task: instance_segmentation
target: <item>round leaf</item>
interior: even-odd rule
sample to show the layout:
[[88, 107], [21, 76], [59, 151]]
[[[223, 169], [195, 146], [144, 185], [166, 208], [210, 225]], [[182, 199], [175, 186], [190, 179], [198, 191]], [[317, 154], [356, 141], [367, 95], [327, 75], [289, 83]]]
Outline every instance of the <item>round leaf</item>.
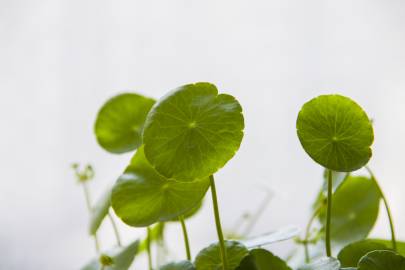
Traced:
[[371, 146], [374, 138], [372, 125], [367, 115], [359, 105], [350, 99], [346, 97], [338, 95], [322, 95], [305, 103], [298, 115], [297, 122], [297, 133], [300, 141], [304, 149], [312, 159], [324, 167], [335, 171], [348, 172], [356, 170], [366, 165], [372, 155]]
[[390, 251], [372, 251], [363, 257], [360, 261], [358, 265], [358, 270], [405, 270], [405, 258], [397, 253]]
[[[345, 180], [337, 189], [333, 195], [331, 230], [331, 240], [337, 244], [345, 245], [354, 241], [358, 241], [366, 238], [374, 226], [378, 216], [380, 200], [380, 194], [376, 185], [371, 179], [365, 177], [355, 176], [348, 176]], [[326, 206], [320, 216], [322, 222], [325, 222], [325, 218]]]
[[342, 267], [355, 267], [357, 266], [359, 261], [363, 256], [372, 251], [379, 250], [387, 250], [388, 248], [386, 245], [372, 240], [365, 240], [357, 242], [348, 245], [341, 250], [338, 255], [338, 258], [341, 263]]
[[340, 264], [338, 260], [334, 258], [330, 257], [324, 257], [326, 258], [322, 258], [314, 262], [303, 266], [298, 269], [299, 270], [339, 270], [340, 268]]
[[236, 270], [266, 270], [270, 269], [275, 270], [291, 270], [291, 268], [281, 259], [270, 252], [266, 250], [262, 249], [254, 249], [249, 252], [249, 256], [245, 257], [242, 261], [240, 265]]
[[239, 148], [243, 135], [244, 121], [240, 104], [234, 97], [224, 94], [218, 94], [218, 90], [214, 85], [207, 83], [197, 83], [179, 87], [156, 103], [149, 114], [145, 124], [143, 136], [146, 157], [159, 173], [169, 178], [173, 178], [179, 181], [192, 181], [210, 176], [227, 163], [234, 155]]
[[[222, 262], [220, 252], [220, 247], [218, 243], [215, 243], [200, 251], [197, 256], [195, 260], [195, 265], [198, 270], [217, 270], [222, 269]], [[239, 266], [244, 257], [248, 255], [249, 253], [246, 247], [240, 243], [236, 241], [225, 241], [225, 246], [227, 251], [228, 265], [229, 268], [225, 270], [233, 270]]]
[[161, 270], [195, 270], [195, 268], [193, 264], [189, 261], [181, 261], [179, 262], [175, 262], [167, 264], [159, 268]]
[[168, 179], [158, 174], [148, 162], [144, 156], [143, 147], [140, 147], [137, 151], [123, 175], [120, 176], [113, 189], [112, 196], [112, 206], [115, 212], [126, 224], [136, 227], [145, 227], [159, 221], [161, 222], [168, 221], [180, 215], [184, 214], [194, 207], [197, 206], [204, 196], [210, 184], [209, 179], [200, 180], [192, 182], [179, 182]]
[[116, 96], [107, 101], [101, 108], [97, 116], [94, 128], [95, 133], [98, 143], [106, 150], [112, 153], [122, 153], [134, 150], [140, 146], [142, 142], [141, 138], [142, 130], [147, 115], [155, 101], [155, 100], [131, 93], [124, 93]]
[[[397, 249], [396, 252], [403, 256], [405, 256], [405, 242], [400, 241], [396, 241], [397, 245]], [[375, 242], [377, 242], [385, 245], [391, 249], [392, 248], [393, 248], [391, 240], [377, 239], [369, 239]]]

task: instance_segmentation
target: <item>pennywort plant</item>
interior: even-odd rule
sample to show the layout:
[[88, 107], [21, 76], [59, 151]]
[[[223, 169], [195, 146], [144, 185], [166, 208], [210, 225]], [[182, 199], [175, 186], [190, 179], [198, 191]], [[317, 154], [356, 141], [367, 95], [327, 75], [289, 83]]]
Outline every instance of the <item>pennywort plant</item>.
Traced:
[[[220, 212], [219, 193], [216, 188], [215, 174], [227, 164], [237, 152], [243, 139], [244, 119], [241, 106], [235, 97], [220, 92], [212, 83], [196, 83], [180, 86], [158, 100], [133, 93], [119, 94], [106, 102], [98, 112], [94, 127], [96, 138], [100, 146], [111, 154], [132, 153], [132, 157], [125, 169], [115, 182], [93, 205], [87, 183], [95, 175], [90, 165], [81, 171], [78, 165], [74, 166], [76, 177], [83, 187], [90, 216], [89, 234], [95, 239], [97, 256], [81, 270], [128, 270], [139, 253], [147, 253], [148, 269], [177, 270], [292, 270], [288, 263], [268, 250], [270, 244], [296, 237], [299, 232], [294, 226], [250, 238], [227, 239], [223, 231]], [[372, 124], [364, 110], [349, 98], [338, 95], [321, 95], [304, 104], [298, 115], [296, 124], [298, 138], [307, 154], [325, 169], [325, 180], [313, 206], [313, 213], [304, 231], [304, 238], [295, 242], [304, 245], [305, 257], [295, 256], [299, 263], [298, 270], [336, 270], [343, 269], [376, 270], [385, 269], [405, 270], [405, 243], [396, 241], [393, 221], [388, 202], [376, 178], [369, 167], [365, 167], [368, 172], [366, 176], [351, 174], [366, 166], [372, 155], [371, 147], [374, 139]], [[218, 241], [209, 245], [193, 257], [190, 238], [187, 228], [187, 220], [197, 214], [209, 189], [211, 193], [213, 214]], [[162, 261], [155, 246], [165, 247], [165, 226], [170, 223], [177, 223], [182, 232], [175, 249], [184, 249], [183, 261]], [[368, 235], [376, 222], [381, 200], [384, 204], [390, 226], [391, 240], [369, 239]], [[115, 248], [104, 251], [98, 239], [99, 228], [105, 218], [109, 218], [117, 240]], [[127, 225], [145, 231], [143, 239], [130, 242], [121, 238], [118, 228], [110, 211], [111, 207], [118, 218]], [[267, 197], [248, 227], [249, 231], [269, 201]], [[325, 256], [319, 251], [320, 246], [325, 248]], [[333, 250], [339, 251], [337, 258], [333, 257]]]

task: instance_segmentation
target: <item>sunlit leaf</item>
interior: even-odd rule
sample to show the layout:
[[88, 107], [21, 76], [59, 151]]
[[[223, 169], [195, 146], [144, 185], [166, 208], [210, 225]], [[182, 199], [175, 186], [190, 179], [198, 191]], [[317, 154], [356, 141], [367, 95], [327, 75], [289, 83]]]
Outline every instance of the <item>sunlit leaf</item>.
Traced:
[[270, 270], [268, 269], [275, 270], [291, 270], [291, 268], [287, 265], [285, 261], [274, 255], [270, 252], [266, 250], [262, 249], [254, 249], [249, 252], [249, 255], [244, 258], [241, 263], [237, 270]]
[[326, 258], [322, 258], [314, 262], [303, 266], [298, 269], [299, 270], [339, 270], [340, 268], [340, 264], [338, 260], [334, 258], [328, 257], [324, 257]]
[[153, 105], [155, 100], [131, 93], [124, 93], [116, 96], [107, 101], [101, 108], [98, 113], [94, 128], [95, 133], [98, 143], [106, 150], [112, 153], [122, 153], [134, 150], [142, 144], [141, 133], [147, 114]]
[[[103, 270], [128, 270], [132, 263], [138, 251], [139, 241], [134, 241], [134, 242], [125, 247], [118, 247], [104, 253], [103, 254], [111, 257], [113, 265], [109, 266], [105, 266]], [[99, 258], [95, 258], [89, 263], [80, 270], [100, 270], [101, 266], [99, 260]]]
[[179, 262], [175, 262], [167, 264], [159, 268], [161, 270], [194, 270], [196, 269], [193, 264], [189, 261], [181, 261]]
[[291, 239], [299, 235], [300, 231], [300, 229], [296, 227], [286, 227], [281, 229], [268, 233], [254, 237], [245, 240], [241, 240], [241, 241], [246, 247], [251, 248], [260, 247], [268, 245], [274, 243], [286, 240]]
[[108, 188], [96, 203], [93, 208], [90, 218], [89, 234], [93, 235], [96, 233], [100, 226], [104, 218], [105, 218], [108, 213], [109, 209], [111, 205], [111, 188]]
[[159, 173], [167, 177], [182, 181], [192, 181], [210, 176], [227, 163], [234, 155], [239, 148], [243, 135], [244, 121], [240, 104], [233, 96], [218, 93], [217, 87], [209, 83], [197, 83], [182, 86], [176, 89], [157, 102], [148, 115], [145, 125], [143, 136], [146, 157]]
[[[197, 214], [201, 209], [203, 205], [203, 200], [201, 200], [197, 205], [188, 211], [183, 215], [183, 217], [185, 220], [190, 218]], [[180, 221], [178, 217], [175, 218], [170, 221], [176, 222]]]
[[338, 258], [341, 263], [342, 267], [357, 267], [359, 261], [363, 256], [372, 251], [379, 250], [387, 250], [388, 248], [386, 245], [369, 239], [363, 240], [358, 242], [352, 243], [343, 248], [338, 254]]
[[297, 118], [297, 133], [303, 147], [309, 156], [315, 161], [326, 168], [335, 171], [348, 172], [356, 170], [364, 166], [369, 160], [372, 154], [371, 147], [374, 138], [372, 125], [367, 115], [359, 105], [350, 99], [346, 97], [338, 95], [322, 95], [304, 104]]
[[373, 251], [362, 257], [358, 265], [358, 270], [405, 270], [405, 258], [402, 256], [392, 251]]
[[169, 180], [158, 174], [148, 162], [144, 156], [143, 147], [140, 147], [134, 156], [123, 175], [120, 176], [113, 189], [112, 196], [112, 206], [117, 215], [127, 224], [131, 226], [138, 227], [148, 226], [156, 222], [162, 222], [170, 220], [180, 215], [185, 213], [197, 205], [201, 201], [209, 187], [209, 179], [200, 180], [192, 182], [181, 182]]
[[[222, 269], [222, 262], [220, 252], [220, 247], [218, 243], [214, 243], [200, 251], [197, 256], [195, 260], [195, 265], [198, 270], [217, 270]], [[236, 241], [225, 241], [226, 251], [227, 249], [228, 265], [228, 270], [233, 270], [239, 266], [244, 257], [248, 255], [249, 253], [248, 249], [242, 244]]]

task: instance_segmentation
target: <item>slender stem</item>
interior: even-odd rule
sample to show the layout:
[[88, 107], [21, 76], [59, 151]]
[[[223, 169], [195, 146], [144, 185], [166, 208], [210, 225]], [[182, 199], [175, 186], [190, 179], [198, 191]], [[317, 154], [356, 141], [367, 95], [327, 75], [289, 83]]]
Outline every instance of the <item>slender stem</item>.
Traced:
[[369, 173], [377, 188], [384, 203], [386, 210], [387, 216], [388, 216], [391, 233], [391, 237], [392, 247], [394, 251], [397, 251], [397, 245], [395, 233], [393, 218], [391, 212], [387, 199], [385, 195], [382, 190], [382, 189], [373, 173], [369, 167], [367, 165], [365, 168]]
[[153, 269], [152, 264], [151, 246], [151, 231], [149, 227], [147, 227], [147, 248], [148, 264], [149, 270], [152, 270]]
[[[82, 185], [85, 197], [86, 203], [86, 205], [90, 214], [92, 213], [93, 209], [91, 205], [91, 197], [90, 192], [89, 190], [86, 182], [82, 182]], [[96, 232], [94, 235], [95, 248], [97, 253], [100, 253], [100, 245], [99, 240]]]
[[186, 226], [184, 219], [184, 216], [180, 216], [179, 219], [180, 220], [183, 233], [185, 245], [186, 250], [187, 260], [191, 261], [191, 254], [189, 241], [188, 234]]
[[306, 263], [310, 263], [310, 258], [308, 244], [309, 239], [310, 235], [310, 230], [314, 221], [319, 214], [321, 210], [324, 206], [324, 203], [323, 203], [317, 207], [313, 213], [306, 227], [304, 241], [305, 260]]
[[108, 212], [108, 216], [110, 220], [111, 224], [113, 228], [117, 243], [117, 244], [120, 248], [122, 245], [121, 238], [116, 224], [113, 217], [110, 212]]
[[326, 232], [325, 240], [326, 252], [327, 256], [330, 257], [332, 256], [331, 246], [330, 231], [331, 226], [332, 206], [332, 198], [333, 194], [332, 187], [333, 189], [332, 182], [332, 171], [328, 169], [328, 188], [327, 199], [327, 203]]
[[252, 216], [244, 231], [242, 232], [242, 236], [245, 236], [249, 234], [252, 230], [254, 226], [257, 222], [267, 207], [272, 198], [272, 194], [270, 192], [266, 194], [266, 196], [260, 205], [257, 210]]
[[220, 247], [223, 270], [228, 270], [227, 252], [226, 251], [223, 233], [222, 230], [219, 212], [217, 197], [216, 191], [215, 182], [213, 175], [210, 176], [210, 181], [212, 197], [214, 212], [216, 226]]

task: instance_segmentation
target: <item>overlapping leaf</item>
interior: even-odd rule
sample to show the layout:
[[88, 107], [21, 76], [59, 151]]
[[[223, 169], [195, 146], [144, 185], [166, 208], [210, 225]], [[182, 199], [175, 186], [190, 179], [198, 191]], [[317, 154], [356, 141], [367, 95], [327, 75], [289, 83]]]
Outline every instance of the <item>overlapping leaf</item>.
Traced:
[[286, 263], [285, 261], [274, 255], [270, 252], [264, 249], [254, 249], [249, 251], [249, 255], [245, 257], [242, 261], [240, 265], [236, 270], [266, 270], [270, 269], [275, 270], [292, 270]]

